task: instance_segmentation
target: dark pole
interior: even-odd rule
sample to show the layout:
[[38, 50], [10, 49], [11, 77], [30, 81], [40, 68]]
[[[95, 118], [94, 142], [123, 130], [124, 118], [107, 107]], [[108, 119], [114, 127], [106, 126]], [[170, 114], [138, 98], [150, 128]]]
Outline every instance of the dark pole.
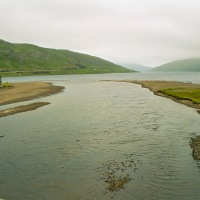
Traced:
[[0, 87], [2, 87], [2, 77], [0, 75]]

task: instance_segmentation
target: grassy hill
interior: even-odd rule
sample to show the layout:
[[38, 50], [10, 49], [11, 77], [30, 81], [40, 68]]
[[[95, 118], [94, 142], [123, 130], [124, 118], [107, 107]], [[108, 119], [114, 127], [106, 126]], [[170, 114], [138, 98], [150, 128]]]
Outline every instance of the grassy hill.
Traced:
[[180, 60], [168, 63], [152, 69], [151, 72], [200, 72], [200, 58], [196, 58], [192, 59], [188, 59]]
[[14, 44], [1, 40], [0, 41], [0, 74], [6, 76], [26, 75], [55, 74], [72, 74], [95, 73], [116, 73], [133, 72], [133, 70], [130, 70], [123, 67], [97, 57], [92, 56], [84, 54], [74, 52], [67, 50], [60, 50], [44, 48], [29, 44]]

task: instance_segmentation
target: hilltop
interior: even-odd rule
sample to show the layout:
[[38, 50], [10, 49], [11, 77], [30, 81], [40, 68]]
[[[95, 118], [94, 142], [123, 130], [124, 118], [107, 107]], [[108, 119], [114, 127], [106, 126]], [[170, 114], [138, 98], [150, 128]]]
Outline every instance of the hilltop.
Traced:
[[151, 71], [152, 72], [200, 72], [200, 58], [196, 58], [192, 59], [187, 59], [175, 61], [162, 65], [158, 67], [153, 68]]
[[0, 40], [0, 74], [6, 76], [36, 75], [40, 75], [61, 74], [75, 74], [98, 73], [118, 73], [135, 72], [132, 70], [126, 69], [126, 68], [108, 61], [104, 60], [100, 58], [67, 50], [61, 50], [45, 48], [30, 44], [15, 44]]

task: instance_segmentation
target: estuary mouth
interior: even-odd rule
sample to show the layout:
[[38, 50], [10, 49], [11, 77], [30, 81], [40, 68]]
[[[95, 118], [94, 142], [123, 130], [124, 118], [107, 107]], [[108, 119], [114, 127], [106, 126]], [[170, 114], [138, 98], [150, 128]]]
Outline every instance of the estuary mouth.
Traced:
[[[179, 200], [186, 199], [199, 199], [200, 175], [198, 165], [200, 156], [199, 149], [200, 140], [199, 121], [199, 115], [196, 110], [168, 99], [158, 96], [136, 84], [121, 82], [97, 81], [109, 76], [105, 75], [93, 76], [83, 76], [49, 77], [59, 79], [52, 83], [67, 88], [60, 94], [42, 97], [40, 102], [49, 102], [50, 104], [34, 111], [25, 112], [0, 118], [0, 198], [5, 199], [44, 199], [52, 200], [56, 199], [85, 200], [110, 200], [135, 199], [139, 200], [146, 199], [150, 200], [161, 199]], [[133, 76], [155, 78], [155, 74], [139, 74], [129, 74], [123, 75], [128, 80], [133, 80]], [[111, 74], [113, 80], [122, 79], [122, 75]], [[196, 80], [199, 80], [199, 76], [195, 75]], [[32, 100], [28, 105], [38, 100]], [[6, 105], [4, 108], [11, 108]], [[169, 74], [165, 75], [169, 79]]]

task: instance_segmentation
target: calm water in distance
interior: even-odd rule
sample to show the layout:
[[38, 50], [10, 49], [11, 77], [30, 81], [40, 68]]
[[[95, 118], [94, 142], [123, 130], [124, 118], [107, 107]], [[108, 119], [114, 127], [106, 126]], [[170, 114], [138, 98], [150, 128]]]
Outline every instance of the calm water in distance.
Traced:
[[[136, 74], [76, 75], [4, 78], [4, 81], [14, 82], [21, 81], [50, 81], [54, 84], [64, 86], [66, 90], [59, 94], [31, 101], [46, 101], [52, 103], [37, 110], [6, 117], [0, 119], [0, 198], [8, 200], [16, 199], [51, 200], [106, 200], [110, 199], [123, 200], [155, 200], [159, 199], [168, 200], [200, 200], [200, 181], [199, 164], [192, 159], [192, 151], [189, 145], [190, 138], [200, 134], [200, 117], [196, 110], [155, 95], [147, 89], [141, 88], [138, 84], [98, 81], [101, 80], [167, 80], [200, 83], [200, 73], [138, 73]], [[109, 184], [105, 182], [105, 173], [109, 170], [114, 170], [114, 163], [121, 164], [131, 158], [133, 165], [128, 168], [119, 170], [116, 175], [122, 177], [128, 174], [131, 179], [121, 190], [112, 192], [107, 189]]]
[[17, 82], [36, 81], [56, 81], [61, 80], [74, 81], [79, 80], [77, 81], [84, 80], [134, 80], [157, 80], [176, 81], [187, 82], [200, 83], [200, 73], [196, 72], [180, 73], [160, 73], [156, 72], [158, 73], [131, 73], [111, 74], [99, 74], [71, 75], [62, 75], [42, 76], [36, 76], [16, 77], [7, 77], [3, 78], [4, 82], [8, 81], [9, 82]]

